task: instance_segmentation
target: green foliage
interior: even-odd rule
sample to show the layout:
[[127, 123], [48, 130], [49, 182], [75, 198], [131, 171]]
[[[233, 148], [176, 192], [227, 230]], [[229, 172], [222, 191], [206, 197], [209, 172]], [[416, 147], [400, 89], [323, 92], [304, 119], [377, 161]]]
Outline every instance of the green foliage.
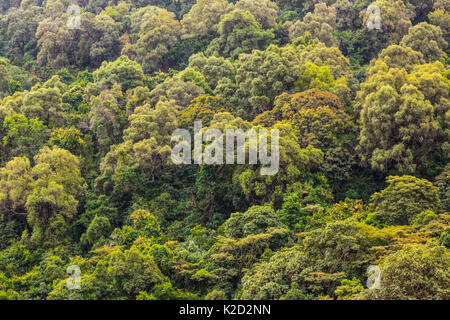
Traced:
[[312, 63], [308, 62], [305, 67], [305, 69], [301, 77], [296, 83], [296, 88], [298, 91], [302, 91], [313, 88], [317, 88], [322, 90], [327, 91], [334, 86], [334, 79], [330, 71], [329, 66], [319, 67]]
[[97, 96], [92, 96], [90, 102], [92, 106], [89, 114], [90, 122], [90, 127], [95, 136], [99, 153], [103, 155], [109, 150], [110, 146], [119, 142], [122, 130], [126, 123], [125, 108], [123, 101], [123, 94], [119, 87], [116, 85], [110, 90], [104, 90]]
[[269, 261], [255, 265], [242, 279], [243, 287], [241, 299], [275, 299], [279, 298], [290, 299], [311, 299], [311, 293], [315, 296], [328, 294], [333, 295], [335, 289], [345, 277], [360, 276], [363, 264], [367, 263], [369, 244], [362, 234], [358, 232], [357, 228], [348, 223], [336, 222], [328, 225], [323, 229], [313, 231], [307, 234], [303, 241], [302, 245], [279, 251], [271, 257]]
[[[432, 299], [449, 300], [450, 188], [449, 162], [450, 141], [449, 0], [385, 0], [368, 1], [334, 0], [84, 0], [76, 2], [81, 8], [78, 26], [76, 14], [68, 12], [69, 0], [5, 0], [0, 2], [0, 299], [162, 300], [273, 299], [289, 300]], [[194, 142], [201, 134], [194, 131], [194, 121], [202, 122], [202, 133], [213, 128], [228, 136], [227, 130], [255, 130], [257, 136], [279, 132], [279, 139], [268, 138], [269, 149], [278, 139], [279, 155], [274, 158], [276, 174], [264, 175], [267, 164], [248, 162], [253, 141], [244, 141], [244, 164], [175, 164], [171, 158], [174, 130], [186, 129]], [[381, 268], [381, 287], [377, 291], [366, 288], [370, 264]], [[68, 266], [79, 266], [81, 273], [81, 289], [69, 290]], [[381, 28], [371, 28], [379, 13], [370, 6], [380, 8]], [[211, 141], [201, 140], [200, 146], [211, 153]]]
[[187, 39], [192, 38], [202, 38], [206, 37], [209, 38], [214, 37], [217, 33], [217, 27], [222, 17], [229, 10], [230, 6], [227, 0], [198, 0], [189, 12], [184, 15], [181, 21], [183, 37]]
[[120, 84], [123, 91], [142, 85], [143, 78], [143, 74], [142, 67], [136, 62], [131, 60], [126, 56], [120, 56], [116, 61], [112, 62], [103, 62], [101, 67], [95, 71], [93, 75], [96, 86], [101, 90], [105, 88], [110, 88], [116, 83]]
[[224, 235], [230, 238], [243, 238], [253, 234], [264, 233], [267, 229], [272, 227], [277, 228], [283, 227], [283, 225], [279, 222], [275, 213], [270, 207], [253, 206], [243, 213], [233, 213], [229, 219], [225, 223], [222, 227], [223, 229]]
[[272, 31], [262, 29], [261, 24], [256, 21], [254, 16], [250, 12], [237, 9], [223, 16], [218, 25], [218, 31], [219, 37], [211, 42], [207, 50], [211, 55], [219, 55], [227, 57], [237, 58], [242, 53], [248, 53], [255, 49], [264, 49], [274, 37]]
[[289, 194], [284, 197], [283, 202], [283, 206], [278, 212], [279, 217], [281, 222], [288, 226], [292, 229], [298, 232], [304, 231], [306, 227], [306, 213], [302, 209], [302, 202], [299, 195], [296, 193], [292, 193], [294, 194]]
[[108, 218], [100, 216], [95, 216], [95, 217], [90, 224], [86, 232], [86, 238], [90, 245], [94, 244], [98, 241], [105, 238], [108, 234], [110, 231], [111, 225]]
[[450, 212], [450, 165], [447, 165], [444, 169], [442, 173], [436, 177], [436, 183], [435, 183], [439, 190], [439, 197], [441, 201], [442, 205], [444, 211], [449, 212]]
[[432, 211], [431, 210], [427, 210], [418, 214], [412, 222], [412, 225], [415, 226], [427, 225], [428, 224], [432, 221], [440, 219], [439, 218], [439, 216]]
[[186, 293], [179, 289], [174, 288], [170, 282], [166, 282], [157, 285], [153, 288], [151, 296], [146, 293], [142, 292], [135, 298], [138, 300], [197, 300], [198, 296], [194, 294], [190, 293]]
[[220, 81], [215, 89], [215, 94], [226, 98], [233, 107], [243, 119], [253, 118], [261, 112], [271, 109], [272, 102], [275, 97], [283, 92], [292, 90], [301, 73], [301, 62], [296, 46], [278, 47], [274, 45], [270, 45], [265, 51], [254, 50], [251, 54], [242, 54], [235, 64], [236, 74], [232, 79], [224, 78]]
[[135, 247], [122, 251], [117, 247], [102, 247], [93, 252], [95, 255], [90, 259], [82, 259], [76, 262], [82, 269], [81, 290], [68, 290], [66, 280], [61, 280], [50, 293], [48, 299], [120, 299], [135, 297], [141, 292], [151, 289], [156, 285], [164, 282], [164, 278], [155, 263], [152, 256], [145, 255]]
[[387, 188], [371, 196], [371, 203], [375, 212], [380, 220], [391, 225], [395, 225], [408, 224], [414, 221], [419, 221], [423, 219], [418, 215], [417, 220], [414, 220], [418, 214], [424, 211], [429, 210], [436, 212], [440, 210], [441, 206], [438, 194], [438, 190], [427, 180], [405, 175], [406, 176], [389, 176], [386, 180], [388, 184]]
[[398, 171], [404, 173], [411, 173], [417, 169], [421, 171], [433, 170], [432, 165], [434, 158], [446, 158], [448, 127], [444, 114], [449, 110], [448, 90], [449, 82], [443, 75], [443, 66], [438, 61], [431, 65], [417, 65], [409, 75], [405, 69], [389, 68], [383, 61], [377, 61], [369, 71], [369, 76], [366, 82], [361, 85], [361, 90], [358, 94], [362, 109], [360, 115], [361, 129], [359, 143], [362, 160], [364, 164], [381, 171], [394, 168]]
[[78, 201], [77, 197], [84, 192], [86, 186], [80, 172], [79, 163], [79, 159], [68, 151], [57, 147], [50, 148], [44, 147], [34, 159], [36, 164], [31, 170], [31, 176], [35, 179], [30, 184], [30, 193], [27, 198], [25, 205], [26, 210], [28, 211], [27, 220], [29, 224], [33, 229], [33, 233], [32, 237], [38, 240], [60, 238], [66, 236], [65, 230], [68, 228], [68, 224], [75, 218]]
[[362, 294], [364, 290], [364, 288], [359, 279], [355, 278], [354, 278], [350, 280], [348, 279], [344, 279], [341, 281], [341, 285], [337, 287], [335, 291], [335, 295], [337, 296], [337, 300], [360, 300], [364, 299], [364, 295]]
[[205, 79], [210, 87], [210, 88], [214, 89], [222, 78], [232, 78], [234, 73], [234, 68], [232, 63], [226, 59], [222, 57], [217, 57], [213, 56], [207, 57], [202, 53], [197, 54], [193, 55], [189, 58], [189, 66], [198, 70], [204, 75]]
[[84, 148], [85, 143], [82, 137], [82, 133], [77, 129], [71, 127], [67, 129], [58, 128], [52, 132], [50, 138], [50, 142], [61, 148], [68, 150], [72, 153], [75, 154]]
[[184, 81], [185, 82], [191, 82], [200, 87], [203, 88], [206, 93], [212, 94], [212, 90], [206, 82], [205, 77], [201, 73], [197, 71], [192, 68], [187, 68], [180, 72], [179, 74], [180, 80]]
[[140, 232], [141, 236], [154, 240], [157, 240], [161, 235], [160, 230], [160, 226], [155, 216], [151, 213], [142, 209], [140, 209], [133, 212], [130, 216], [132, 223], [134, 228]]
[[337, 40], [334, 38], [333, 33], [336, 27], [336, 20], [337, 12], [335, 8], [329, 7], [324, 3], [317, 3], [314, 8], [314, 12], [308, 12], [302, 20], [299, 20], [293, 24], [288, 21], [289, 29], [289, 38], [293, 41], [300, 36], [303, 36], [307, 32], [311, 34], [314, 38], [330, 47], [337, 45]]
[[426, 300], [433, 299], [447, 299], [450, 293], [447, 284], [450, 276], [448, 268], [448, 264], [450, 260], [449, 251], [443, 247], [430, 244], [428, 245], [409, 245], [397, 252], [386, 257], [381, 266], [382, 277], [381, 278], [381, 290], [371, 290], [372, 298], [381, 299], [401, 299], [399, 300], [414, 299]]
[[9, 151], [8, 154], [4, 154], [5, 159], [11, 159], [12, 157], [23, 156], [27, 156], [28, 158], [32, 158], [46, 142], [48, 136], [47, 129], [37, 118], [28, 120], [23, 114], [13, 114], [5, 117], [3, 121], [3, 129], [6, 133], [3, 137], [3, 148]]
[[142, 65], [143, 69], [147, 72], [162, 70], [166, 71], [168, 69], [167, 62], [167, 56], [170, 50], [174, 47], [178, 40], [180, 35], [181, 29], [179, 21], [176, 19], [174, 14], [164, 9], [152, 6], [148, 6], [136, 12], [140, 17], [135, 19], [140, 24], [135, 27], [139, 30], [138, 39], [135, 43], [125, 45], [121, 52], [135, 59]]
[[426, 61], [430, 62], [434, 61], [438, 61], [442, 59], [444, 54], [444, 50], [447, 48], [447, 44], [442, 35], [442, 31], [439, 27], [431, 25], [425, 22], [423, 22], [410, 28], [407, 35], [405, 35], [401, 41], [402, 46], [413, 48], [412, 49], [422, 53]]

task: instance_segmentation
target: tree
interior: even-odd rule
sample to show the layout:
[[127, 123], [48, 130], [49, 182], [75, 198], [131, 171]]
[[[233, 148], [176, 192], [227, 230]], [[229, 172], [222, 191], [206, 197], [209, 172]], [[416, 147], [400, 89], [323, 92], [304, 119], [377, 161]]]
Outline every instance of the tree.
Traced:
[[[132, 3], [133, 7], [145, 7], [151, 5], [163, 8], [176, 14], [177, 18], [179, 19], [189, 12], [193, 5], [197, 2], [194, 0], [176, 1], [178, 0], [133, 0]], [[96, 0], [90, 0], [93, 2]]]
[[331, 185], [337, 190], [340, 184], [349, 179], [352, 173], [352, 169], [357, 163], [357, 159], [355, 152], [357, 132], [357, 128], [354, 119], [341, 109], [336, 109], [326, 105], [315, 108], [301, 108], [292, 118], [293, 127], [297, 130], [298, 143], [303, 147], [310, 145], [323, 151], [325, 160], [321, 165], [321, 169], [325, 174], [329, 180]]
[[134, 59], [140, 63], [145, 71], [148, 72], [168, 69], [167, 55], [177, 42], [181, 32], [180, 24], [173, 13], [161, 8], [150, 6], [142, 9], [142, 20], [139, 29], [139, 38], [136, 43], [126, 45], [123, 49], [122, 53]]
[[[422, 52], [415, 51], [409, 47], [404, 47], [397, 45], [390, 45], [390, 46], [382, 50], [377, 59], [382, 61], [390, 68], [395, 68], [404, 69], [408, 72], [411, 72], [415, 66], [420, 65], [425, 63]], [[375, 64], [376, 60], [371, 63], [372, 67]]]
[[352, 73], [350, 67], [349, 59], [343, 55], [341, 51], [336, 47], [328, 47], [321, 43], [319, 43], [312, 48], [301, 53], [303, 63], [309, 62], [313, 63], [318, 66], [329, 66], [331, 72], [333, 76], [337, 79], [343, 77], [347, 77], [349, 81], [352, 76]]
[[302, 91], [313, 88], [317, 88], [325, 91], [329, 91], [333, 86], [334, 88], [335, 80], [331, 72], [329, 66], [324, 66], [320, 67], [311, 62], [307, 62], [304, 67], [303, 72], [299, 79], [295, 84], [298, 91]]
[[369, 297], [373, 299], [400, 300], [404, 300], [417, 299], [421, 300], [448, 299], [450, 292], [446, 284], [450, 281], [450, 276], [448, 266], [450, 259], [449, 251], [444, 247], [430, 243], [426, 245], [407, 245], [397, 252], [390, 255], [385, 258], [381, 266], [381, 281], [379, 290], [371, 290]]
[[113, 62], [103, 62], [100, 68], [99, 68], [93, 73], [94, 81], [94, 86], [97, 90], [110, 89], [117, 83], [121, 85], [121, 90], [125, 92], [138, 86], [142, 86], [144, 76], [142, 68], [137, 62], [131, 60], [126, 56], [122, 56]]
[[442, 173], [439, 174], [435, 179], [435, 184], [439, 189], [439, 197], [442, 203], [443, 209], [443, 211], [448, 212], [450, 212], [450, 165], [448, 164], [447, 164]]
[[190, 82], [201, 88], [206, 92], [204, 93], [213, 94], [212, 90], [206, 81], [204, 75], [200, 72], [193, 68], [189, 67], [187, 67], [187, 68], [180, 72], [178, 75], [180, 79], [181, 80], [185, 82]]
[[135, 143], [141, 140], [147, 139], [154, 137], [158, 143], [167, 144], [170, 142], [170, 138], [173, 132], [177, 127], [177, 121], [176, 106], [169, 102], [159, 102], [154, 109], [148, 104], [136, 108], [135, 112], [128, 117], [129, 127], [124, 132], [123, 140], [128, 141]]
[[237, 58], [242, 53], [248, 53], [255, 49], [264, 49], [270, 42], [273, 39], [274, 35], [271, 30], [263, 30], [261, 26], [250, 12], [236, 9], [231, 12], [223, 16], [218, 26], [219, 37], [213, 40], [208, 47], [207, 52], [208, 55], [220, 55], [226, 57]]
[[124, 99], [119, 87], [117, 85], [110, 90], [105, 90], [101, 92], [99, 96], [92, 97], [90, 102], [92, 106], [89, 114], [90, 128], [95, 135], [98, 150], [101, 155], [105, 154], [109, 149], [110, 146], [119, 142], [126, 122]]
[[126, 110], [127, 116], [131, 115], [138, 106], [141, 106], [149, 102], [150, 91], [149, 87], [139, 86], [128, 92], [127, 97], [127, 101]]
[[368, 251], [368, 242], [355, 226], [345, 222], [337, 222], [329, 225], [325, 228], [313, 231], [307, 234], [301, 244], [278, 251], [267, 260], [255, 265], [242, 278], [242, 292], [241, 299], [310, 299], [315, 296], [322, 295], [333, 295], [335, 289], [346, 276], [362, 274], [362, 267], [366, 262]]
[[5, 59], [1, 59], [0, 62], [0, 72], [1, 76], [0, 85], [0, 98], [3, 98], [7, 96], [9, 92], [10, 83], [11, 79], [7, 69], [8, 61]]
[[63, 67], [66, 67], [70, 65], [70, 61], [74, 61], [74, 53], [76, 52], [74, 46], [74, 33], [66, 27], [68, 15], [66, 14], [60, 17], [50, 17], [40, 22], [36, 32], [36, 37], [38, 41], [38, 46], [39, 50], [37, 58], [38, 61], [41, 66], [47, 66], [52, 69], [57, 70]]
[[[85, 238], [90, 245], [94, 245], [98, 242], [105, 239], [109, 234], [111, 230], [111, 226], [110, 222], [108, 218], [103, 216], [98, 216], [96, 215], [89, 225], [87, 229], [85, 234]], [[83, 235], [81, 239], [82, 243], [84, 240]]]
[[190, 105], [187, 108], [183, 109], [180, 115], [180, 123], [181, 127], [185, 128], [194, 129], [194, 121], [201, 121], [203, 125], [209, 126], [216, 112], [221, 112], [225, 111], [224, 106], [225, 102], [223, 98], [216, 96], [202, 95], [192, 100]]
[[303, 240], [304, 249], [310, 263], [316, 265], [321, 272], [332, 273], [336, 273], [343, 272], [348, 278], [359, 277], [364, 275], [366, 265], [370, 258], [369, 253], [370, 243], [366, 237], [354, 223], [350, 221], [335, 221], [328, 224], [323, 228], [310, 231]]
[[419, 213], [427, 210], [431, 210], [435, 212], [439, 211], [441, 207], [437, 188], [432, 185], [432, 183], [424, 179], [416, 178], [412, 176], [405, 175], [403, 176], [389, 176], [386, 180], [388, 186], [380, 192], [373, 194], [371, 198], [371, 204], [379, 220], [390, 225], [401, 225], [410, 224]]
[[231, 238], [243, 238], [253, 234], [257, 234], [266, 232], [268, 228], [283, 228], [285, 226], [279, 222], [278, 218], [273, 209], [269, 207], [259, 206], [253, 206], [243, 213], [233, 213], [222, 226], [225, 236]]
[[314, 13], [308, 12], [302, 21], [299, 20], [293, 24], [291, 23], [287, 23], [289, 31], [289, 37], [292, 41], [308, 32], [316, 39], [328, 46], [337, 46], [338, 43], [335, 37], [332, 35], [336, 27], [336, 15], [337, 17], [336, 9], [332, 7], [328, 7], [325, 3], [316, 3], [314, 9]]
[[139, 231], [141, 236], [148, 238], [155, 242], [159, 240], [162, 236], [159, 223], [155, 215], [146, 210], [138, 209], [133, 212], [130, 216], [130, 220], [131, 220], [134, 228]]
[[34, 159], [36, 164], [32, 169], [30, 174], [33, 178], [25, 205], [27, 212], [27, 220], [29, 224], [33, 229], [33, 238], [37, 240], [46, 240], [53, 244], [55, 240], [61, 240], [67, 237], [67, 230], [71, 221], [75, 218], [78, 202], [77, 197], [83, 193], [86, 187], [84, 180], [81, 176], [78, 158], [66, 150], [55, 147], [52, 148], [44, 147]]
[[211, 89], [215, 89], [219, 81], [224, 78], [232, 78], [235, 72], [234, 65], [228, 60], [222, 57], [218, 57], [214, 56], [207, 57], [202, 53], [192, 55], [189, 59], [189, 67], [194, 68], [203, 74], [208, 84]]
[[[408, 31], [411, 26], [411, 12], [407, 10], [405, 3], [401, 0], [378, 0], [371, 3], [371, 6], [375, 6], [380, 9], [381, 23], [381, 29], [379, 30], [375, 29], [377, 34], [388, 44], [398, 44], [404, 35], [408, 33]], [[366, 9], [359, 14], [363, 19], [363, 25], [367, 27], [368, 19], [372, 19], [373, 13], [369, 13]]]
[[328, 106], [332, 108], [341, 109], [343, 105], [340, 99], [335, 94], [315, 88], [292, 94], [284, 93], [275, 98], [274, 107], [271, 111], [276, 120], [287, 120], [293, 117], [298, 112], [303, 109], [312, 109], [314, 110], [320, 107]]
[[164, 277], [155, 262], [152, 255], [142, 253], [142, 252], [134, 246], [129, 249], [123, 251], [118, 247], [101, 247], [93, 251], [94, 256], [90, 259], [78, 258], [78, 260], [73, 262], [80, 266], [82, 270], [81, 283], [81, 290], [71, 290], [67, 289], [67, 279], [60, 280], [49, 295], [48, 299], [122, 299], [133, 299], [141, 292], [154, 289], [152, 288], [156, 285], [164, 282]]
[[61, 90], [56, 87], [46, 87], [45, 85], [41, 87], [36, 87], [31, 91], [25, 95], [20, 111], [29, 119], [36, 118], [40, 120], [43, 124], [49, 128], [55, 128], [64, 124], [66, 115], [62, 107], [62, 99]]
[[[264, 262], [257, 264], [242, 277], [242, 292], [241, 299], [269, 299], [282, 298], [292, 287], [296, 288], [301, 281], [305, 278], [304, 271], [308, 263], [307, 258], [299, 245], [294, 247], [279, 251], [272, 256], [268, 262]], [[297, 299], [304, 299], [308, 298], [306, 292], [302, 291], [302, 295], [298, 295]]]
[[262, 112], [271, 109], [273, 100], [277, 96], [282, 93], [293, 89], [302, 72], [302, 64], [298, 54], [299, 48], [294, 46], [278, 47], [274, 45], [270, 45], [265, 51], [254, 50], [251, 54], [242, 54], [235, 63], [236, 76], [230, 79], [226, 78], [219, 81], [214, 93], [227, 99], [237, 114], [245, 119], [251, 119]]
[[422, 53], [426, 61], [431, 63], [437, 60], [441, 60], [445, 49], [446, 51], [448, 43], [444, 40], [441, 29], [437, 26], [431, 25], [425, 22], [423, 22], [414, 26], [409, 29], [408, 34], [403, 37], [400, 43], [403, 46], [412, 48], [412, 49]]
[[237, 9], [250, 12], [255, 17], [256, 21], [260, 23], [264, 29], [272, 29], [276, 27], [276, 21], [275, 21], [277, 17], [279, 12], [278, 7], [276, 3], [269, 0], [240, 0], [236, 2], [235, 9]]
[[82, 67], [99, 67], [103, 61], [109, 61], [115, 59], [119, 56], [121, 44], [119, 40], [119, 33], [118, 26], [112, 18], [105, 14], [95, 15], [91, 13], [85, 12], [80, 16], [80, 30], [77, 30], [77, 38], [78, 38], [76, 54], [77, 64]]
[[359, 85], [353, 73], [350, 69], [350, 63], [348, 58], [344, 56], [338, 48], [334, 47], [327, 47], [321, 43], [318, 43], [314, 48], [308, 48], [301, 53], [303, 64], [310, 62], [318, 66], [323, 68], [327, 65], [330, 69], [330, 71], [336, 81], [330, 91], [338, 95], [347, 106], [347, 111], [353, 111], [352, 106], [354, 97]]
[[28, 120], [23, 114], [11, 114], [13, 115], [6, 116], [3, 122], [3, 129], [6, 131], [2, 141], [5, 149], [9, 151], [6, 157], [7, 159], [11, 157], [24, 156], [31, 158], [39, 151], [46, 141], [48, 136], [47, 129], [39, 119], [32, 119]]
[[184, 80], [178, 75], [168, 79], [162, 83], [156, 86], [150, 93], [149, 97], [150, 103], [154, 106], [160, 101], [173, 101], [180, 108], [184, 108], [188, 106], [192, 100], [201, 95], [205, 93], [205, 90], [192, 81], [188, 81], [192, 79], [185, 78]]
[[364, 300], [365, 297], [364, 292], [364, 288], [360, 280], [356, 278], [354, 278], [350, 280], [348, 279], [344, 279], [341, 281], [341, 285], [337, 287], [335, 291], [335, 295], [337, 296], [337, 300]]
[[[435, 4], [436, 9], [428, 14], [428, 18], [431, 24], [440, 27], [442, 31], [444, 39], [448, 42], [448, 40], [450, 36], [450, 15], [447, 9], [438, 7], [437, 4], [441, 1], [436, 1]], [[448, 46], [447, 44], [447, 48], [448, 50]]]
[[5, 167], [0, 169], [0, 194], [1, 218], [10, 220], [18, 217], [21, 215], [26, 215], [25, 205], [30, 189], [30, 184], [32, 181], [30, 161], [25, 157], [17, 157], [6, 163]]
[[417, 24], [421, 22], [426, 19], [427, 14], [431, 11], [434, 6], [435, 0], [427, 0], [423, 1], [417, 0], [404, 0], [405, 4], [408, 8], [408, 10], [410, 13], [413, 24]]
[[136, 108], [135, 112], [129, 116], [129, 126], [124, 132], [123, 143], [112, 146], [110, 150], [102, 159], [100, 163], [100, 168], [101, 174], [97, 177], [96, 182], [97, 188], [109, 194], [110, 193], [120, 198], [125, 195], [133, 193], [137, 196], [142, 192], [145, 184], [155, 181], [155, 179], [170, 176], [169, 168], [171, 163], [170, 159], [171, 151], [170, 142], [173, 131], [178, 127], [176, 115], [177, 111], [176, 106], [168, 102], [158, 102], [154, 109], [148, 104]]
[[362, 108], [360, 115], [361, 128], [359, 141], [362, 163], [378, 170], [394, 168], [400, 172], [412, 172], [416, 169], [424, 170], [431, 165], [430, 161], [434, 153], [445, 158], [446, 146], [445, 140], [447, 123], [441, 117], [449, 110], [448, 93], [443, 89], [449, 85], [442, 75], [443, 71], [442, 65], [438, 62], [433, 65], [426, 65], [416, 66], [413, 72], [409, 74], [404, 69], [390, 68], [383, 61], [377, 61], [369, 71], [367, 81], [361, 85], [361, 91], [357, 94]]
[[20, 59], [24, 57], [27, 54], [34, 56], [36, 55], [37, 42], [35, 36], [39, 23], [43, 17], [43, 8], [33, 5], [25, 6], [23, 2], [20, 8], [14, 7], [10, 8], [7, 14], [2, 15], [0, 19], [2, 32], [5, 36], [5, 40], [6, 44], [5, 49], [5, 55], [13, 60]]
[[63, 149], [65, 149], [78, 156], [85, 153], [86, 144], [83, 138], [81, 131], [73, 127], [66, 129], [58, 128], [53, 131], [50, 136], [50, 142], [55, 145]]
[[[450, 197], [450, 78], [449, 61], [450, 0], [0, 0], [0, 298], [37, 300], [54, 299], [112, 300], [199, 299], [294, 299], [322, 300], [379, 299], [449, 299]], [[370, 283], [373, 264], [381, 267], [381, 289], [369, 290]], [[69, 265], [80, 267], [81, 289], [71, 290], [67, 286], [79, 273], [67, 274]]]
[[[299, 189], [308, 184], [314, 185], [319, 184], [325, 184], [321, 175], [316, 173], [316, 170], [323, 161], [323, 152], [320, 150], [310, 145], [305, 148], [300, 146], [295, 135], [295, 131], [290, 123], [277, 123], [271, 130], [279, 130], [279, 169], [276, 174], [265, 176], [261, 174], [262, 165], [256, 166], [243, 166], [234, 171], [233, 182], [240, 187], [247, 200], [252, 204], [260, 203], [262, 201], [271, 203], [274, 209], [280, 209], [284, 193], [295, 192]], [[256, 130], [261, 129], [256, 126]], [[215, 125], [213, 120], [212, 125]]]
[[216, 243], [210, 250], [207, 256], [208, 262], [210, 261], [213, 267], [210, 287], [223, 291], [229, 296], [238, 288], [239, 281], [247, 270], [253, 267], [262, 256], [267, 253], [277, 249], [292, 242], [291, 232], [285, 229], [269, 228], [266, 233], [253, 234], [244, 238], [234, 239], [220, 237]]
[[189, 12], [184, 15], [181, 21], [182, 31], [182, 38], [186, 39], [195, 38], [213, 38], [217, 33], [217, 27], [223, 15], [229, 11], [230, 11], [231, 5], [225, 0], [198, 0], [193, 6]]

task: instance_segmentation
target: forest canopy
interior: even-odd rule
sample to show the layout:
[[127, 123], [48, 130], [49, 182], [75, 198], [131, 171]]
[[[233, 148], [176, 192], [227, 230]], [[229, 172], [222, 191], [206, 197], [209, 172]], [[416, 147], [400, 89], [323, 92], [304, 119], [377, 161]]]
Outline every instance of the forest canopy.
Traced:
[[[388, 299], [450, 299], [450, 46], [450, 0], [184, 0], [4, 0], [0, 5], [0, 299], [129, 299], [133, 300], [236, 299], [345, 300]], [[275, 175], [262, 175], [263, 164], [176, 164], [170, 159], [175, 146], [172, 135], [176, 129], [185, 129], [195, 138], [195, 124], [201, 122], [204, 131], [228, 129], [279, 132], [279, 169]], [[248, 158], [251, 143], [244, 146]]]

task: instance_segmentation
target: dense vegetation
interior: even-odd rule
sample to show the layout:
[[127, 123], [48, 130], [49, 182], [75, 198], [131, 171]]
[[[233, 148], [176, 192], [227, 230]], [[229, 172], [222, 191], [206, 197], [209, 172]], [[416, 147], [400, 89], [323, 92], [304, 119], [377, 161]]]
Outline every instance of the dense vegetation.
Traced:
[[[0, 9], [0, 298], [14, 299], [450, 299], [450, 77], [449, 66], [450, 0], [274, 0], [80, 0], [79, 27], [70, 27], [78, 18], [76, 11], [66, 12], [72, 0], [3, 0]], [[171, 162], [172, 132], [179, 127], [193, 131], [194, 120], [201, 120], [204, 128], [278, 129], [280, 133], [280, 171], [274, 176], [260, 176], [261, 165], [176, 165]], [[381, 271], [380, 289], [367, 289], [368, 266], [377, 264]], [[81, 288], [69, 290], [67, 267], [76, 264], [81, 270]], [[380, 16], [375, 20], [369, 4], [379, 8]]]

